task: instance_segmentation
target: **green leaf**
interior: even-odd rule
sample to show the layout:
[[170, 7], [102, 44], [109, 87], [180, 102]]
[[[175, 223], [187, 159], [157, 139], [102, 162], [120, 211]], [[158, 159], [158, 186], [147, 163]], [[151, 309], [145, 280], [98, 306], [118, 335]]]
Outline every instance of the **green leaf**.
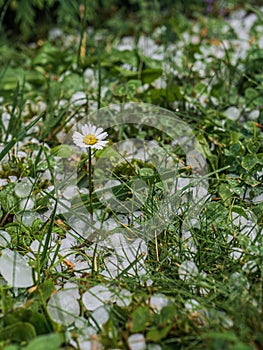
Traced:
[[150, 320], [150, 313], [148, 307], [139, 307], [133, 312], [132, 317], [132, 323], [131, 330], [133, 333], [145, 331], [146, 327]]
[[168, 305], [163, 307], [160, 313], [160, 321], [161, 323], [168, 322], [172, 322], [173, 319], [175, 315], [176, 310], [174, 305]]
[[34, 326], [27, 322], [17, 322], [17, 323], [10, 325], [6, 326], [5, 328], [0, 331], [0, 341], [9, 340], [16, 342], [27, 341], [28, 341], [36, 337], [36, 332]]
[[245, 147], [243, 145], [239, 140], [238, 142], [236, 142], [232, 144], [231, 143], [230, 151], [231, 155], [235, 155], [233, 156], [240, 155], [244, 155], [245, 151]]
[[36, 311], [34, 312], [32, 312], [32, 314], [30, 318], [29, 317], [28, 322], [34, 326], [37, 335], [38, 335], [50, 333], [53, 329], [52, 325], [50, 324], [44, 315]]
[[10, 183], [3, 187], [3, 188], [0, 193], [0, 200], [2, 207], [2, 208], [5, 212], [9, 212], [11, 210], [15, 208], [15, 207], [18, 203], [18, 199], [15, 194], [14, 191], [15, 184], [14, 183]]
[[248, 170], [252, 170], [258, 162], [258, 159], [256, 155], [254, 154], [247, 154], [242, 160], [241, 164], [244, 169], [250, 171]]
[[147, 333], [146, 338], [146, 339], [150, 341], [157, 342], [166, 337], [172, 327], [172, 325], [168, 325], [163, 328], [156, 328], [152, 329]]
[[31, 341], [25, 349], [26, 350], [47, 350], [45, 349], [52, 350], [58, 350], [63, 340], [61, 335], [59, 334], [48, 334], [50, 335], [39, 336]]
[[239, 206], [233, 206], [232, 208], [232, 212], [234, 212], [244, 217], [248, 220], [249, 219], [247, 215], [246, 210]]
[[258, 163], [263, 165], [263, 153], [258, 153], [257, 155]]
[[219, 195], [226, 204], [229, 204], [229, 202], [232, 196], [232, 194], [227, 184], [223, 184], [223, 183], [219, 185], [219, 187], [218, 191]]
[[144, 69], [141, 74], [141, 78], [143, 83], [147, 83], [149, 84], [153, 82], [155, 80], [162, 75], [162, 69], [146, 68], [148, 69]]
[[83, 77], [75, 73], [72, 73], [64, 77], [63, 81], [61, 83], [61, 88], [67, 97], [71, 97], [72, 94], [77, 91], [77, 86], [79, 89], [80, 90], [85, 90], [83, 86]]
[[238, 339], [234, 332], [230, 332], [210, 332], [202, 335], [202, 338], [205, 339], [209, 339], [222, 340], [230, 342], [236, 342]]
[[256, 140], [249, 140], [246, 146], [248, 151], [251, 153], [257, 153], [257, 152], [259, 149], [261, 145], [261, 142]]
[[143, 177], [153, 176], [154, 174], [154, 170], [150, 168], [143, 168], [139, 169], [139, 175]]
[[123, 97], [127, 95], [127, 88], [125, 84], [121, 84], [117, 86], [113, 89], [113, 95], [119, 97]]
[[53, 280], [49, 279], [47, 279], [40, 285], [39, 290], [39, 292], [42, 293], [42, 297], [45, 301], [50, 297], [54, 290], [55, 289]]
[[245, 95], [246, 99], [250, 101], [251, 100], [256, 99], [258, 96], [258, 92], [254, 89], [250, 87], [245, 90]]
[[71, 153], [75, 153], [76, 152], [74, 148], [71, 146], [65, 144], [63, 145], [58, 146], [54, 147], [51, 151], [51, 154], [54, 155], [58, 156], [62, 158], [67, 158], [73, 154]]
[[130, 80], [127, 84], [127, 97], [130, 98], [131, 98], [136, 94], [137, 90], [141, 85], [141, 81], [139, 80]]

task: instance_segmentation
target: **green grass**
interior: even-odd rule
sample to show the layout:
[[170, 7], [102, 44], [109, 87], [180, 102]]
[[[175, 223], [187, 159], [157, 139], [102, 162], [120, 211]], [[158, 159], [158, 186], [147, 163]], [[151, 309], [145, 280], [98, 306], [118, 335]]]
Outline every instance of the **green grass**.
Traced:
[[[144, 337], [146, 349], [170, 349], [253, 350], [262, 348], [262, 229], [263, 127], [262, 98], [263, 86], [262, 9], [251, 9], [239, 23], [232, 21], [237, 9], [229, 6], [229, 17], [200, 15], [187, 18], [183, 14], [159, 16], [149, 37], [141, 30], [130, 45], [122, 37], [124, 33], [119, 36], [99, 28], [88, 34], [85, 55], [79, 55], [84, 46], [77, 36], [65, 35], [53, 40], [46, 38], [36, 46], [24, 44], [21, 52], [14, 46], [3, 46], [3, 67], [0, 73], [1, 118], [0, 125], [0, 247], [0, 350], [51, 349], [131, 349], [131, 336], [138, 334]], [[92, 155], [93, 185], [92, 202], [94, 221], [90, 221], [90, 206], [87, 156], [73, 145], [72, 129], [89, 121], [107, 131], [108, 146]], [[124, 22], [118, 19], [121, 14], [116, 11], [110, 23], [117, 32]], [[195, 188], [201, 184], [203, 196]], [[94, 307], [93, 293], [98, 298]], [[147, 20], [140, 25], [147, 28]]]

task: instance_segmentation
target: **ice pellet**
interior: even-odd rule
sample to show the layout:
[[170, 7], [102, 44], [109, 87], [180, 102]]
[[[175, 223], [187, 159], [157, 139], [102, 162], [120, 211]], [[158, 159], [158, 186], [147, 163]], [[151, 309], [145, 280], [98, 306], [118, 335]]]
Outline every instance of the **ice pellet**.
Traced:
[[26, 260], [23, 256], [16, 252], [9, 249], [4, 249], [0, 258], [0, 272], [9, 285], [13, 287], [20, 288], [25, 288], [29, 287], [33, 285], [32, 268], [28, 264]]

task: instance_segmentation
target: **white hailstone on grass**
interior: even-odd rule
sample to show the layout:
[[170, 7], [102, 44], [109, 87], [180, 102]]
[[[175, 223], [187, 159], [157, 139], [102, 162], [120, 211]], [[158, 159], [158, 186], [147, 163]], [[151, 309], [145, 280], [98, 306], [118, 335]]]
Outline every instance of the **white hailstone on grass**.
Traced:
[[[201, 287], [199, 289], [200, 295], [204, 296], [208, 294], [210, 292], [210, 288]], [[200, 274], [200, 276], [203, 282], [205, 282], [206, 285], [207, 285], [207, 281], [206, 283], [205, 280], [207, 278], [207, 274], [203, 271], [201, 271]], [[210, 287], [210, 285], [208, 286]], [[204, 286], [204, 283], [203, 284]]]
[[13, 183], [17, 181], [17, 176], [13, 176], [12, 175], [8, 176], [8, 177], [11, 183]]
[[78, 340], [78, 348], [82, 350], [102, 350], [104, 349], [102, 345], [98, 342], [99, 341], [95, 339], [89, 340], [79, 341], [79, 338]]
[[98, 128], [90, 123], [87, 124], [83, 125], [81, 128], [81, 133], [77, 131], [74, 132], [72, 138], [73, 138], [73, 142], [79, 147], [83, 149], [89, 148], [97, 150], [103, 149], [107, 144], [109, 142], [104, 139], [108, 136], [108, 132], [103, 132], [103, 128]]
[[87, 102], [87, 97], [85, 92], [79, 91], [75, 93], [74, 93], [71, 98], [71, 102], [72, 102], [74, 106], [82, 106], [86, 104]]
[[81, 276], [83, 273], [88, 274], [86, 273], [91, 273], [92, 271], [91, 267], [89, 266], [87, 261], [81, 261], [78, 260], [74, 261], [74, 272], [76, 276]]
[[84, 72], [83, 74], [85, 82], [88, 83], [90, 88], [94, 88], [94, 90], [97, 86], [97, 82], [98, 80], [95, 73], [93, 69], [89, 68], [87, 68]]
[[190, 312], [192, 312], [200, 309], [200, 305], [198, 301], [194, 299], [188, 299], [184, 304], [185, 308]]
[[248, 211], [245, 213], [247, 214], [247, 218], [244, 216], [234, 212], [232, 212], [232, 223], [240, 228], [240, 233], [250, 238], [251, 242], [252, 241], [256, 238], [257, 234], [257, 227], [255, 221], [256, 223], [256, 218]]
[[62, 38], [63, 34], [63, 31], [59, 28], [52, 28], [48, 33], [48, 37], [50, 41], [54, 41], [58, 39]]
[[197, 251], [197, 247], [196, 247], [192, 234], [190, 230], [188, 230], [183, 232], [182, 233], [182, 238], [181, 238], [183, 242], [187, 249], [191, 252], [195, 252]]
[[260, 111], [258, 110], [255, 110], [251, 111], [248, 115], [248, 119], [251, 120], [256, 121], [258, 118], [260, 114]]
[[27, 178], [23, 178], [22, 181], [16, 184], [14, 189], [15, 193], [19, 198], [23, 198], [27, 197], [31, 194], [32, 190], [32, 185]]
[[205, 313], [207, 317], [208, 321], [216, 321], [217, 324], [221, 324], [224, 328], [231, 328], [234, 324], [231, 318], [229, 318], [227, 314], [223, 311], [221, 311], [211, 308]]
[[135, 159], [140, 160], [144, 162], [148, 161], [147, 160], [145, 150], [144, 148], [139, 148], [133, 157]]
[[258, 204], [262, 202], [263, 202], [263, 193], [262, 193], [258, 195], [253, 198], [252, 200], [254, 203], [258, 203]]
[[128, 337], [128, 345], [130, 350], [142, 350], [146, 349], [146, 343], [144, 335], [139, 333], [135, 333]]
[[79, 315], [80, 309], [79, 303], [76, 297], [76, 292], [69, 290], [61, 290], [56, 293], [52, 295], [49, 300], [47, 306], [48, 311], [52, 319], [56, 322], [64, 325], [68, 325], [72, 324]]
[[80, 298], [79, 287], [76, 283], [68, 282], [66, 282], [63, 287], [63, 290], [68, 292], [77, 299], [79, 299]]
[[227, 118], [234, 121], [239, 119], [240, 115], [240, 110], [237, 108], [233, 106], [232, 106], [228, 108], [222, 113], [227, 117]]
[[[18, 214], [18, 220], [24, 223], [23, 224], [23, 225], [28, 226], [32, 226], [33, 222], [37, 219], [39, 218], [40, 220], [40, 215], [38, 213], [31, 211], [23, 211]], [[14, 221], [16, 221], [15, 219]]]
[[193, 278], [197, 277], [198, 273], [198, 269], [196, 265], [193, 261], [187, 260], [188, 261], [184, 261], [180, 266], [178, 270], [179, 276], [180, 279], [186, 281], [187, 281]]
[[70, 235], [68, 234], [67, 233], [66, 238], [62, 239], [60, 245], [60, 253], [61, 255], [65, 255], [71, 251], [72, 246], [76, 245], [77, 243], [76, 239]]
[[108, 180], [108, 181], [104, 183], [103, 188], [97, 188], [95, 191], [98, 197], [99, 195], [100, 200], [105, 201], [116, 198], [112, 190], [116, 186], [122, 185], [120, 184], [122, 183], [118, 180]]
[[109, 313], [105, 306], [101, 306], [99, 307], [91, 313], [90, 318], [90, 322], [91, 326], [101, 328], [109, 319]]
[[251, 260], [247, 262], [242, 266], [242, 270], [248, 273], [254, 273], [258, 271], [258, 265], [256, 261]]
[[88, 188], [83, 188], [83, 187], [79, 189], [79, 192], [82, 194], [88, 194], [89, 192]]
[[4, 230], [0, 230], [0, 245], [1, 247], [5, 247], [11, 242], [11, 238], [9, 234]]
[[92, 311], [112, 300], [113, 296], [113, 294], [106, 286], [102, 285], [98, 285], [91, 288], [83, 294], [82, 299], [82, 301], [87, 310]]
[[68, 232], [71, 233], [73, 234], [71, 235], [76, 235], [76, 233], [79, 235], [83, 235], [87, 232], [91, 233], [91, 229], [90, 231], [88, 224], [85, 221], [78, 218], [77, 219], [75, 215], [72, 215], [72, 216], [68, 218], [68, 223], [72, 229]]
[[11, 116], [11, 114], [7, 112], [3, 112], [2, 115], [2, 123], [5, 129], [9, 128], [8, 127]]
[[105, 270], [104, 270], [99, 274], [102, 276], [107, 279], [113, 279], [115, 278], [121, 273], [122, 269], [118, 260], [117, 257], [113, 256], [111, 256], [104, 259]]
[[115, 301], [117, 305], [121, 307], [125, 307], [129, 306], [132, 301], [132, 294], [129, 290], [125, 289], [121, 289], [115, 296]]
[[145, 282], [146, 285], [148, 286], [152, 286], [153, 284], [153, 280], [151, 279], [147, 279]]
[[114, 233], [105, 243], [105, 245], [114, 249], [115, 253], [108, 257], [104, 260], [105, 266], [105, 270], [101, 273], [104, 277], [109, 278], [114, 278], [119, 275], [122, 271], [126, 270], [126, 273], [130, 275], [142, 275], [147, 272], [142, 268], [147, 255], [147, 247], [145, 241], [139, 238], [132, 243], [128, 243], [122, 234], [118, 233]]
[[[122, 252], [123, 256], [130, 260], [128, 261], [132, 262], [136, 259], [141, 258], [144, 260], [146, 259], [148, 251], [146, 243], [143, 239], [139, 238], [136, 239], [136, 240], [128, 245], [127, 250], [122, 249]], [[120, 250], [118, 250], [118, 253], [120, 253]]]
[[167, 81], [163, 78], [165, 77], [161, 77], [157, 78], [157, 79], [153, 81], [152, 86], [157, 89], [166, 89], [167, 85]]
[[[47, 236], [46, 235], [40, 240], [42, 241], [36, 240], [35, 240], [31, 243], [30, 247], [30, 251], [26, 255], [32, 259], [35, 259], [35, 255], [41, 254], [43, 252], [44, 246], [46, 243]], [[54, 255], [54, 251], [57, 243], [53, 241], [53, 238], [49, 243], [49, 260], [52, 260]]]
[[128, 225], [129, 223], [129, 217], [128, 219], [127, 215], [123, 214], [119, 214], [116, 216], [117, 222], [118, 222], [122, 224], [123, 225]]
[[[7, 179], [0, 179], [0, 187], [7, 185], [8, 183]], [[1, 152], [1, 148], [0, 150]]]
[[112, 235], [106, 240], [105, 245], [111, 248], [116, 249], [122, 248], [125, 249], [128, 247], [128, 244], [125, 238], [122, 233], [115, 233]]
[[56, 210], [56, 214], [60, 214], [67, 213], [71, 207], [71, 202], [68, 200], [64, 199], [60, 199], [58, 202]]
[[130, 215], [130, 219], [132, 222], [134, 227], [140, 227], [140, 220], [143, 220], [143, 217], [144, 215], [142, 211], [135, 211]]
[[33, 209], [35, 205], [34, 201], [30, 198], [25, 198], [21, 200], [20, 204], [20, 208], [23, 210], [27, 211]]
[[[31, 244], [30, 247], [30, 251], [34, 253], [34, 254], [41, 253], [43, 250], [43, 244], [41, 244], [38, 240], [34, 240]], [[30, 254], [29, 254], [30, 256], [32, 255]]]
[[243, 250], [241, 248], [235, 247], [234, 247], [230, 253], [231, 254], [229, 254], [232, 259], [236, 260], [240, 259], [243, 253]]
[[247, 290], [250, 288], [250, 285], [248, 281], [246, 275], [245, 277], [242, 273], [236, 272], [234, 272], [234, 273], [230, 275], [229, 280], [229, 284], [232, 289], [236, 289]]
[[72, 199], [72, 198], [77, 196], [79, 194], [78, 187], [75, 185], [72, 185], [68, 186], [64, 189], [62, 194], [64, 198], [68, 200]]
[[126, 36], [122, 38], [119, 43], [116, 47], [119, 51], [132, 50], [133, 50], [135, 42], [135, 41], [134, 37], [128, 36]]
[[103, 220], [102, 226], [104, 230], [110, 231], [118, 227], [119, 226], [115, 219], [114, 218], [110, 218], [108, 219], [104, 221]]
[[157, 310], [160, 311], [163, 307], [168, 305], [169, 301], [169, 300], [165, 295], [161, 294], [154, 294], [156, 295], [152, 295], [149, 300], [149, 304], [152, 308]]
[[9, 249], [4, 249], [0, 258], [0, 272], [9, 285], [16, 288], [25, 288], [29, 287], [33, 285], [32, 270], [27, 261], [23, 256], [16, 252]]

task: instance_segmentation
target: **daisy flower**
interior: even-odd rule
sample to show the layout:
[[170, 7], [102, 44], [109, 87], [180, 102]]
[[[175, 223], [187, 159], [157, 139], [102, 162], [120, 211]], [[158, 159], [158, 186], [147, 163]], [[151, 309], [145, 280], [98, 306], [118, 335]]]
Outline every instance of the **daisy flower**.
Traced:
[[108, 136], [108, 132], [103, 132], [103, 128], [95, 128], [97, 127], [89, 123], [84, 125], [81, 128], [82, 133], [75, 131], [72, 136], [74, 143], [78, 146], [82, 148], [86, 148], [86, 147], [97, 150], [103, 149], [107, 144], [109, 142], [104, 140]]

